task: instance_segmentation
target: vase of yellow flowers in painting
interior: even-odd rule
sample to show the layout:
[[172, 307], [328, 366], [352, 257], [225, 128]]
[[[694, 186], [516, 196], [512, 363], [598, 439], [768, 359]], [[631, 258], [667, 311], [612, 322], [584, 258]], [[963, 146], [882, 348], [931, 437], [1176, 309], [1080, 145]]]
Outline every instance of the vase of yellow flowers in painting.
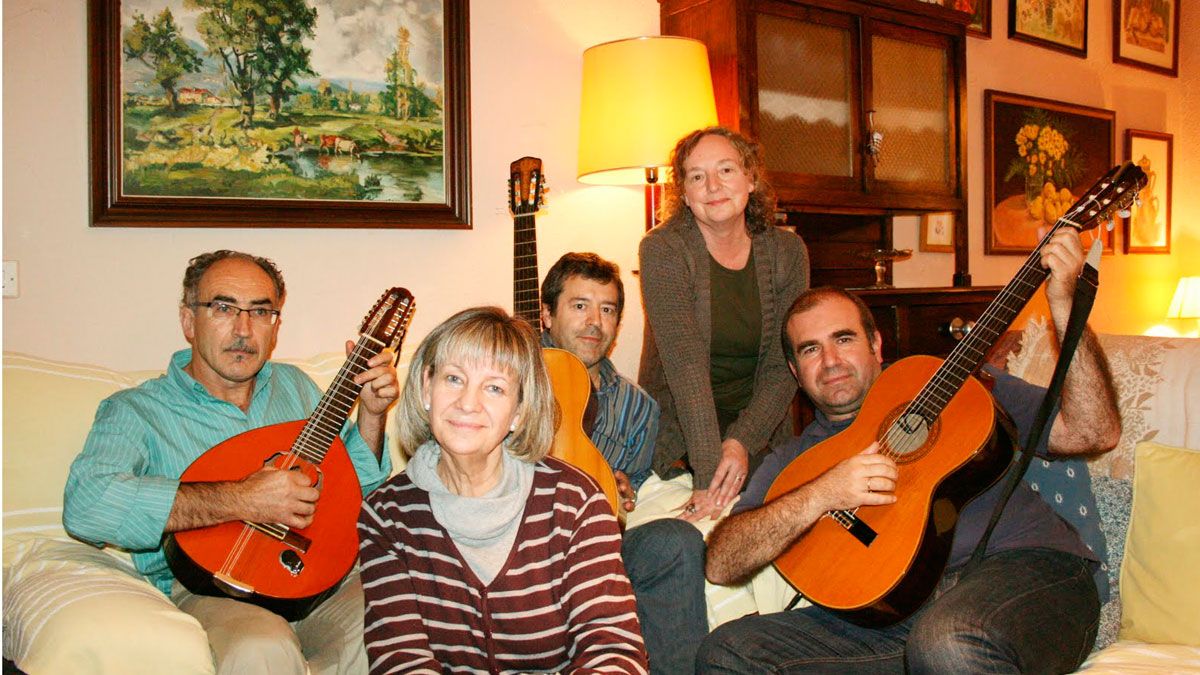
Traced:
[[1012, 161], [1004, 178], [1005, 181], [1020, 177], [1024, 180], [1026, 205], [1029, 217], [1052, 225], [1076, 199], [1071, 192], [1078, 174], [1078, 161], [1069, 141], [1063, 125], [1041, 110], [1029, 112], [1014, 138], [1017, 148], [1017, 156]]

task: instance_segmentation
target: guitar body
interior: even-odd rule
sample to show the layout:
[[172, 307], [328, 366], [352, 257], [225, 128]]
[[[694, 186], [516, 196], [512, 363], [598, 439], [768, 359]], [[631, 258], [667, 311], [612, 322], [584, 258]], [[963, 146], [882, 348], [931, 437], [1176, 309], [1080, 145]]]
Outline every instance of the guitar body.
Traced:
[[[824, 516], [774, 562], [778, 571], [810, 601], [841, 613], [846, 619], [863, 626], [882, 626], [901, 620], [917, 609], [934, 590], [948, 558], [958, 516], [963, 506], [1001, 477], [1012, 459], [1012, 443], [1004, 433], [995, 433], [997, 414], [991, 395], [975, 378], [968, 378], [929, 428], [916, 431], [917, 436], [895, 444], [909, 449], [892, 453], [899, 470], [894, 505], [864, 506], [850, 513], [875, 534], [857, 533], [830, 515]], [[879, 439], [888, 438], [888, 429], [943, 363], [939, 358], [915, 356], [900, 360], [882, 372], [870, 390], [854, 422], [847, 429], [802, 453], [779, 474], [766, 495], [767, 502], [811, 481]]]
[[608, 499], [615, 515], [620, 513], [616, 481], [610, 465], [583, 430], [583, 421], [591, 391], [591, 382], [586, 366], [572, 353], [562, 349], [544, 348], [542, 352], [554, 392], [562, 413], [562, 419], [556, 432], [550, 455], [563, 460], [581, 470], [595, 480]]
[[[358, 550], [356, 523], [362, 496], [359, 480], [340, 437], [336, 439], [319, 467], [302, 461], [295, 470], [304, 471], [321, 489], [313, 522], [307, 529], [288, 531], [284, 542], [241, 521], [177, 532], [167, 537], [164, 547], [168, 563], [180, 582], [194, 593], [233, 597], [265, 607], [292, 621], [304, 617], [333, 591], [354, 565]], [[180, 478], [183, 483], [238, 480], [285, 456], [306, 424], [303, 420], [272, 425], [243, 433], [218, 444], [195, 460]], [[297, 558], [302, 566], [297, 573], [282, 561]], [[241, 551], [233, 565], [229, 563], [231, 551]]]

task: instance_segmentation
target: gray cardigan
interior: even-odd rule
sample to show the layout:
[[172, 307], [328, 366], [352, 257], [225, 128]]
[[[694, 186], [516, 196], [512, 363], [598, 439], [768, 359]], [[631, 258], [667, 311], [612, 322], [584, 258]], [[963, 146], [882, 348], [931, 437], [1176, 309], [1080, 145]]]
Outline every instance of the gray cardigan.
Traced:
[[[646, 321], [638, 381], [661, 405], [661, 418], [653, 468], [661, 475], [686, 454], [695, 473], [695, 489], [707, 489], [720, 460], [722, 443], [710, 384], [710, 350], [711, 336], [710, 257], [698, 226], [686, 222], [662, 224], [644, 235], [639, 248], [640, 280]], [[773, 227], [752, 237], [753, 256], [763, 316], [758, 363], [751, 401], [729, 428], [725, 437], [738, 439], [752, 455], [761, 451], [771, 442], [780, 442], [790, 434], [790, 427], [783, 423], [797, 386], [783, 355], [780, 340], [782, 317], [796, 297], [808, 288], [809, 270], [807, 250], [799, 235]]]

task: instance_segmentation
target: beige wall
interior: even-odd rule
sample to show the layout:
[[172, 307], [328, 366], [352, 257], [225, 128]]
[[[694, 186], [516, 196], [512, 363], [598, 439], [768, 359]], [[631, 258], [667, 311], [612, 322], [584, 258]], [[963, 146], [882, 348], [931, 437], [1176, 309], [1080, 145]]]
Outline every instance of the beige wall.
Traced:
[[1088, 0], [1088, 57], [1083, 59], [1007, 39], [1008, 2], [993, 0], [993, 37], [989, 40], [968, 40], [968, 172], [971, 266], [974, 284], [1006, 284], [1026, 257], [1022, 256], [985, 256], [983, 234], [984, 171], [984, 90], [994, 89], [1116, 111], [1116, 158], [1124, 160], [1124, 133], [1127, 128], [1162, 131], [1174, 134], [1174, 195], [1172, 209], [1171, 255], [1120, 254], [1102, 257], [1100, 289], [1091, 324], [1102, 332], [1139, 334], [1162, 322], [1179, 275], [1200, 275], [1200, 193], [1188, 187], [1200, 184], [1200, 7], [1191, 2], [1182, 2], [1179, 79], [1112, 63], [1112, 1]]
[[[581, 52], [594, 43], [658, 31], [658, 3], [653, 0], [477, 0], [471, 3], [473, 231], [92, 229], [88, 227], [85, 16], [83, 0], [6, 0], [4, 10], [4, 260], [19, 260], [21, 297], [3, 300], [4, 348], [67, 360], [100, 363], [120, 368], [157, 368], [182, 341], [175, 319], [179, 279], [189, 256], [218, 246], [238, 248], [274, 257], [287, 274], [290, 292], [277, 356], [290, 357], [336, 350], [384, 287], [403, 284], [417, 295], [418, 309], [407, 349], [450, 312], [477, 303], [511, 304], [511, 221], [506, 212], [507, 163], [523, 155], [542, 156], [552, 188], [549, 209], [538, 218], [542, 270], [565, 250], [593, 250], [622, 264], [631, 300], [614, 357], [621, 371], [634, 372], [640, 347], [642, 318], [632, 271], [642, 226], [641, 193], [635, 188], [584, 187], [574, 180]], [[1181, 79], [1169, 78], [1111, 64], [1111, 2], [1090, 2], [1089, 57], [1086, 61], [1005, 39], [1006, 2], [994, 0], [994, 38], [969, 41], [969, 174], [972, 268], [976, 283], [1005, 283], [1022, 259], [982, 255], [983, 158], [982, 153], [983, 89], [992, 88], [1117, 110], [1118, 133], [1129, 126], [1174, 132], [1176, 152], [1172, 255], [1106, 256], [1096, 326], [1109, 332], [1140, 332], [1159, 320], [1177, 276], [1200, 273], [1195, 252], [1200, 238], [1200, 197], [1184, 188], [1200, 180], [1200, 159], [1189, 153], [1200, 139], [1199, 43], [1186, 37], [1200, 34], [1200, 12], [1184, 8]]]
[[405, 353], [437, 323], [458, 309], [487, 302], [512, 307], [512, 222], [507, 212], [508, 163], [526, 154], [541, 157], [552, 189], [548, 210], [538, 218], [542, 270], [566, 250], [593, 250], [621, 264], [626, 285], [635, 288], [614, 359], [622, 370], [634, 372], [641, 343], [641, 313], [632, 270], [643, 225], [641, 192], [636, 188], [583, 187], [575, 181], [581, 55], [584, 48], [603, 41], [658, 32], [658, 5], [652, 0], [536, 0], [523, 2], [479, 1], [471, 3], [471, 124], [474, 230], [449, 232], [413, 230], [96, 229], [88, 227], [86, 24], [83, 0], [8, 0], [4, 3], [4, 260], [19, 260], [21, 297], [4, 300], [4, 348], [61, 359], [100, 363], [122, 368], [157, 368], [183, 342], [176, 319], [180, 277], [189, 257], [207, 249], [232, 247], [270, 256], [284, 269], [290, 291], [276, 356], [302, 356], [339, 349], [380, 293], [391, 285], [407, 286], [419, 303]]

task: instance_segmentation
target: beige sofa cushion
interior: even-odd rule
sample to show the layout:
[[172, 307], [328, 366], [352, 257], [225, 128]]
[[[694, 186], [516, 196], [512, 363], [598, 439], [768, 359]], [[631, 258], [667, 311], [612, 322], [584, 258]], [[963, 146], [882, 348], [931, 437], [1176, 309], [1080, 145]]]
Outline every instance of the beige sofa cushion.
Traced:
[[1200, 452], [1153, 443], [1141, 443], [1137, 445], [1132, 515], [1121, 573], [1122, 605], [1119, 639], [1200, 646], [1200, 521], [1196, 518], [1200, 503]]

